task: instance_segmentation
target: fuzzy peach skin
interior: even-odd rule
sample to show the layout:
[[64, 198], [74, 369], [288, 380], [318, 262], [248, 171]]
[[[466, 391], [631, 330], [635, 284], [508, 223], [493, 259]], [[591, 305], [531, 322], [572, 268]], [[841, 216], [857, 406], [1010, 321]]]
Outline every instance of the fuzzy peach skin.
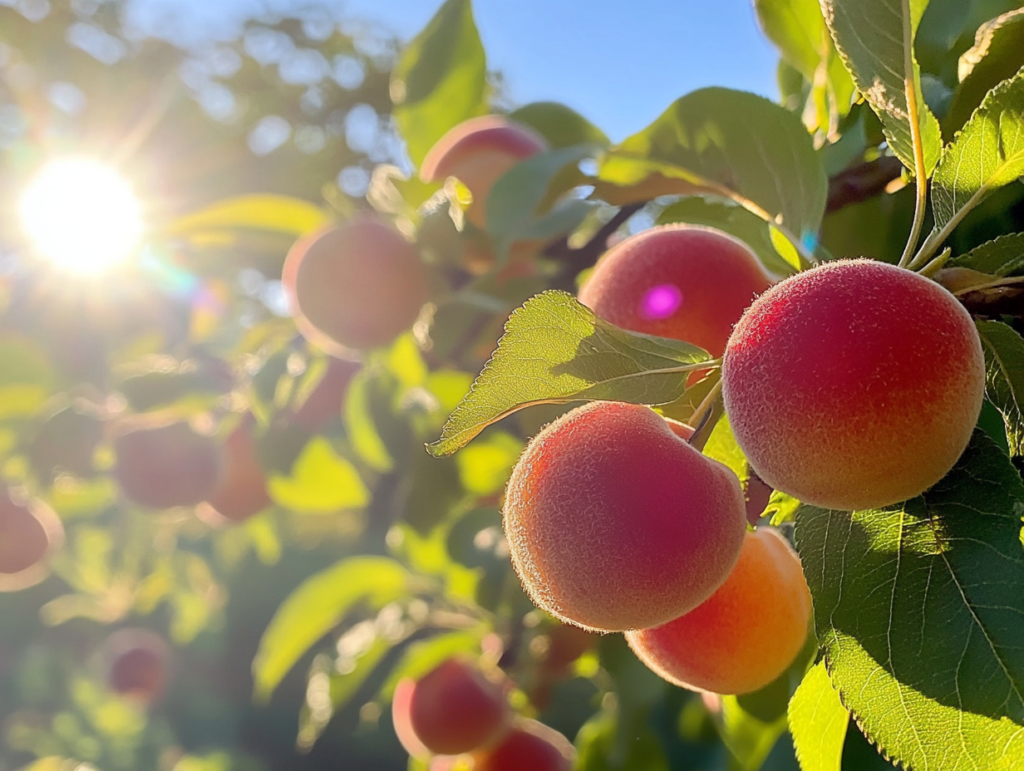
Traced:
[[432, 753], [444, 755], [456, 755], [472, 751], [488, 743], [501, 733], [508, 721], [508, 710], [504, 692], [500, 685], [487, 679], [483, 673], [470, 664], [451, 658], [417, 681], [409, 699], [408, 714], [409, 727], [418, 741]]
[[496, 181], [519, 162], [548, 149], [547, 141], [532, 128], [497, 115], [487, 115], [464, 121], [447, 132], [430, 150], [424, 160], [420, 172], [421, 179], [428, 182], [438, 182], [450, 177], [458, 178], [469, 190], [473, 197], [473, 202], [467, 213], [469, 220], [482, 229], [485, 225], [485, 201]]
[[541, 723], [531, 720], [520, 720], [495, 746], [476, 754], [473, 760], [473, 771], [571, 771], [575, 754], [572, 744], [560, 733]]
[[662, 626], [626, 633], [627, 642], [639, 658], [652, 670], [667, 681], [686, 688], [722, 694], [740, 694], [756, 691], [772, 682], [788, 668], [803, 647], [808, 632], [812, 603], [799, 559], [786, 540], [774, 529], [763, 527], [746, 534], [738, 562], [726, 581], [708, 600], [690, 612]]
[[626, 239], [610, 249], [598, 263], [579, 292], [579, 300], [593, 310], [597, 316], [619, 327], [637, 332], [686, 341], [704, 349], [716, 358], [722, 355], [733, 327], [757, 296], [769, 288], [771, 280], [750, 248], [735, 237], [713, 228], [675, 224], [656, 227]]
[[699, 605], [723, 582], [737, 559], [745, 530], [744, 497], [737, 477], [725, 466], [706, 457], [674, 434], [668, 422], [647, 407], [613, 402], [593, 402], [569, 412], [543, 430], [527, 446], [512, 473], [506, 492], [504, 527], [514, 566], [531, 600], [557, 618], [593, 631], [620, 631], [662, 624]]
[[369, 215], [364, 215], [297, 241], [287, 255], [282, 272], [282, 283], [300, 332], [316, 345], [329, 353], [344, 356], [347, 349], [367, 349], [385, 345], [413, 324], [427, 298], [428, 278], [416, 248], [387, 223]]
[[185, 422], [175, 422], [168, 425], [138, 428], [114, 438], [116, 461], [112, 474], [127, 498], [140, 505], [155, 509], [195, 505], [207, 499], [218, 488], [224, 469], [224, 456], [222, 448], [210, 437], [196, 433]]
[[207, 499], [207, 504], [223, 517], [234, 522], [243, 521], [268, 507], [271, 501], [267, 488], [266, 475], [257, 453], [257, 447], [252, 433], [255, 426], [255, 418], [249, 413], [223, 443], [224, 470], [217, 488], [211, 497]]
[[980, 412], [985, 388], [984, 354], [976, 328], [963, 306], [943, 287], [910, 271], [875, 261], [861, 259], [831, 262], [789, 278], [760, 297], [738, 323], [727, 345], [722, 368], [724, 404], [739, 444], [754, 469], [767, 484], [810, 504], [832, 509], [855, 510], [883, 507], [917, 496], [945, 476], [966, 448]]

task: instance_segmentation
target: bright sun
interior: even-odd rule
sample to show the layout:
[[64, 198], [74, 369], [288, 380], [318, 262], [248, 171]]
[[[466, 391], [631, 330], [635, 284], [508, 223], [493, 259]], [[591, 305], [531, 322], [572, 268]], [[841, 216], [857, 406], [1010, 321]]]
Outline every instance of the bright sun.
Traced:
[[60, 268], [79, 273], [98, 273], [126, 259], [136, 247], [142, 232], [140, 207], [128, 184], [113, 170], [94, 160], [86, 158], [65, 158], [48, 164], [31, 183], [21, 199], [20, 211], [23, 224], [37, 250]]

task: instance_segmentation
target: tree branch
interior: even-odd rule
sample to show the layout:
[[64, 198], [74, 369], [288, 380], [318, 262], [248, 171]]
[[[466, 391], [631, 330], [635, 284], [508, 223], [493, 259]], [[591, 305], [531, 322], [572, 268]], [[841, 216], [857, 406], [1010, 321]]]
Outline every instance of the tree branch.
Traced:
[[875, 160], [849, 167], [830, 178], [826, 206], [826, 213], [833, 213], [847, 206], [870, 199], [882, 192], [889, 183], [900, 176], [903, 167], [901, 162], [895, 156], [883, 156]]

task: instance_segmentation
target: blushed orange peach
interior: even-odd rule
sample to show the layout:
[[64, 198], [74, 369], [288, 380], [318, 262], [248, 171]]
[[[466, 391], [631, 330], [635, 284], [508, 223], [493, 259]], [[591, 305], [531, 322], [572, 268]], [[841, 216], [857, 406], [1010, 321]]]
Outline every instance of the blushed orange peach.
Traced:
[[642, 662], [666, 680], [682, 687], [721, 694], [740, 694], [756, 691], [772, 682], [788, 668], [803, 647], [808, 632], [811, 609], [811, 597], [798, 557], [783, 536], [771, 528], [763, 527], [746, 534], [738, 562], [723, 585], [701, 605], [677, 619], [655, 628], [626, 632], [627, 642]]
[[420, 170], [420, 176], [424, 181], [433, 182], [442, 181], [448, 177], [456, 177], [468, 188], [474, 201], [467, 212], [470, 221], [482, 229], [485, 225], [485, 201], [496, 181], [515, 165], [523, 160], [547, 149], [547, 143], [542, 136], [528, 126], [497, 115], [488, 115], [467, 120], [448, 131], [429, 151]]
[[514, 566], [533, 602], [557, 618], [595, 631], [620, 631], [662, 624], [699, 605], [723, 582], [737, 559], [745, 530], [745, 505], [739, 481], [727, 467], [706, 457], [677, 436], [669, 423], [648, 407], [614, 402], [593, 402], [569, 412], [540, 432], [526, 447], [514, 469], [506, 491], [504, 526]]
[[247, 415], [227, 438], [222, 446], [224, 468], [217, 487], [206, 503], [221, 516], [234, 522], [241, 522], [268, 507], [271, 502], [267, 489], [266, 475], [258, 455], [253, 433], [255, 421], [252, 415]]
[[978, 332], [965, 308], [942, 286], [906, 269], [861, 258], [827, 263], [782, 281], [759, 298], [738, 323], [727, 345], [722, 368], [724, 404], [737, 440], [753, 468], [768, 485], [810, 504], [833, 509], [853, 510], [883, 507], [917, 496], [946, 475], [966, 448], [980, 413], [985, 389], [985, 362]]
[[575, 755], [573, 746], [562, 734], [541, 723], [531, 720], [521, 720], [494, 746], [474, 755], [473, 771], [570, 771]]
[[366, 349], [385, 345], [413, 324], [427, 298], [428, 279], [417, 249], [388, 224], [375, 217], [364, 214], [337, 226], [299, 240], [288, 253], [282, 272], [282, 283], [300, 332], [316, 345], [329, 353], [344, 355], [348, 348]]

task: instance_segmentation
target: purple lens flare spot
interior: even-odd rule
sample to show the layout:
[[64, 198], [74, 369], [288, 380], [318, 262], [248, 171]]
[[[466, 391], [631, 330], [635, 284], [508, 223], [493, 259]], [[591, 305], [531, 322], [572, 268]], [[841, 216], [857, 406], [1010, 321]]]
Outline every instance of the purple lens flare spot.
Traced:
[[683, 302], [682, 291], [676, 286], [672, 284], [663, 284], [649, 288], [641, 301], [640, 314], [643, 318], [650, 320], [659, 320], [667, 318], [676, 312], [681, 306]]

